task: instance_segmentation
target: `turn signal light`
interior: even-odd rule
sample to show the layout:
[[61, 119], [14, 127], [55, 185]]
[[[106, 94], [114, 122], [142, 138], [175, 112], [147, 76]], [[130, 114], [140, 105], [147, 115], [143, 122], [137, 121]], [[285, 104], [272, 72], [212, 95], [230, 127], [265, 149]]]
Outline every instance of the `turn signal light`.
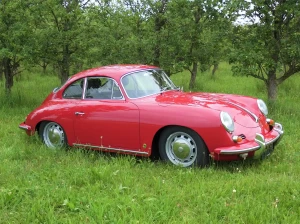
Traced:
[[274, 126], [275, 125], [275, 121], [271, 119], [267, 118], [269, 119], [266, 119], [266, 121], [270, 126]]
[[238, 136], [233, 136], [232, 138], [234, 142], [238, 143], [242, 141], [243, 140], [242, 137]]

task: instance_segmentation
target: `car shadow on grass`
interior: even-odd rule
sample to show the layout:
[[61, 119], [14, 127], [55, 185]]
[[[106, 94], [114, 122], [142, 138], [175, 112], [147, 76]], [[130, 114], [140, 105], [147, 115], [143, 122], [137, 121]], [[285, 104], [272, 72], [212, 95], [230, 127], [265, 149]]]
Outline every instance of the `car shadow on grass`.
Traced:
[[[132, 164], [136, 164], [149, 163], [153, 166], [172, 166], [172, 164], [162, 160], [159, 155], [154, 153], [149, 157], [145, 157], [133, 155], [128, 155], [119, 153], [111, 152], [106, 152], [99, 150], [94, 150], [89, 148], [71, 147], [66, 147], [63, 149], [53, 149], [56, 150], [62, 150], [67, 153], [78, 153], [83, 156], [88, 157], [92, 162], [96, 161], [100, 159], [104, 159], [108, 161], [108, 162], [113, 159], [120, 159], [125, 158], [126, 160], [130, 160]], [[245, 160], [231, 161], [216, 161], [210, 160], [209, 166], [203, 167], [192, 167], [195, 169], [212, 169], [218, 171], [218, 170], [222, 171], [231, 172], [240, 172], [241, 169], [245, 171], [246, 170], [256, 168], [260, 166], [266, 160], [271, 158], [267, 158], [263, 160], [257, 160], [249, 158]], [[30, 138], [30, 140], [27, 139], [27, 144], [40, 145], [42, 142], [36, 134], [35, 138]], [[184, 169], [184, 167], [181, 168]]]
[[[163, 161], [159, 156], [155, 155], [156, 156], [145, 157], [133, 155], [128, 155], [120, 153], [110, 152], [106, 152], [99, 150], [94, 150], [86, 148], [79, 148], [69, 147], [66, 151], [70, 152], [74, 152], [74, 151], [82, 153], [82, 155], [87, 156], [96, 160], [101, 158], [109, 161], [113, 159], [123, 159], [130, 160], [134, 164], [140, 164], [147, 163], [147, 164], [151, 163], [152, 166], [172, 166], [170, 162]], [[242, 168], [243, 170], [252, 169], [258, 167], [266, 160], [270, 159], [268, 158], [264, 160], [251, 159], [233, 161], [216, 161], [210, 160], [210, 164], [205, 167], [192, 167], [195, 169], [210, 169], [231, 172], [239, 172]], [[184, 167], [181, 168], [184, 169]]]

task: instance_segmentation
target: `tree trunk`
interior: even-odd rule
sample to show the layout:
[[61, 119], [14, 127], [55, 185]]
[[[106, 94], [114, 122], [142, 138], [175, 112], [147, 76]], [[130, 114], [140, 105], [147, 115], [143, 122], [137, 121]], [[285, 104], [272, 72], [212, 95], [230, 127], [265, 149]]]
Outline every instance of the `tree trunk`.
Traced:
[[70, 57], [69, 46], [67, 45], [65, 45], [63, 51], [63, 59], [61, 65], [61, 84], [64, 84], [67, 80], [69, 76], [70, 66]]
[[160, 54], [160, 50], [158, 44], [155, 46], [154, 54], [153, 65], [159, 67], [160, 67], [160, 61], [159, 63]]
[[191, 72], [191, 77], [189, 85], [189, 89], [193, 89], [195, 86], [197, 71], [198, 64], [197, 62], [193, 62], [192, 69], [190, 72]]
[[271, 101], [275, 101], [277, 97], [277, 86], [278, 88], [276, 77], [276, 73], [274, 72], [270, 72], [268, 76], [268, 79], [266, 83], [267, 88], [268, 92], [268, 99]]
[[13, 86], [13, 71], [12, 67], [11, 60], [10, 58], [4, 58], [2, 62], [5, 78], [6, 82], [5, 83], [5, 91], [7, 95], [10, 95], [12, 86]]
[[155, 19], [154, 23], [156, 36], [156, 42], [154, 48], [154, 54], [153, 63], [154, 65], [159, 67], [160, 65], [161, 47], [161, 40], [160, 42], [161, 36], [160, 36], [161, 31], [165, 25], [166, 23], [166, 18], [165, 20], [164, 15], [166, 12], [166, 7], [168, 3], [168, 0], [161, 0], [160, 3], [161, 4], [156, 15], [155, 14]]
[[217, 62], [216, 61], [213, 65], [212, 75], [214, 78], [215, 73], [218, 68], [219, 63]]
[[46, 74], [46, 70], [48, 65], [46, 62], [42, 62], [43, 75], [44, 74]]
[[3, 79], [3, 77], [4, 71], [2, 62], [0, 60], [0, 81], [4, 80]]

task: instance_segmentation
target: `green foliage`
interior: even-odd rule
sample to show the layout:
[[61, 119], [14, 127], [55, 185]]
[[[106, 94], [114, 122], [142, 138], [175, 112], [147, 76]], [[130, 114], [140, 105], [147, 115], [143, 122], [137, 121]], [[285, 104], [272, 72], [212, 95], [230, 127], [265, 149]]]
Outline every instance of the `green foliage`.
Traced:
[[272, 100], [276, 99], [277, 86], [291, 76], [300, 72], [300, 46], [299, 42], [300, 22], [300, 17], [299, 10], [295, 10], [299, 7], [299, 1], [279, 1], [269, 0], [267, 1], [251, 1], [251, 3], [242, 1], [247, 19], [251, 21], [250, 24], [235, 27], [234, 31], [233, 42], [234, 49], [232, 52], [231, 59], [235, 64], [233, 68], [234, 73], [240, 75], [252, 76], [264, 81], [268, 90], [268, 98]]
[[19, 72], [20, 63], [25, 60], [29, 58], [29, 54], [30, 48], [28, 47], [31, 43], [30, 35], [32, 31], [32, 28], [30, 24], [32, 20], [31, 16], [24, 1], [17, 0], [15, 1], [10, 1], [4, 0], [0, 2], [0, 72], [2, 77], [3, 72], [6, 81], [5, 86], [5, 92], [9, 95], [14, 81], [13, 77]]
[[[217, 42], [221, 39], [220, 33], [223, 31], [221, 24], [221, 19], [217, 16], [212, 16], [216, 14], [215, 10], [216, 2], [212, 1], [205, 2], [201, 1], [194, 1], [190, 2], [184, 1], [171, 1], [169, 8], [167, 33], [170, 37], [165, 44], [171, 46], [174, 50], [172, 53], [168, 52], [163, 56], [173, 59], [170, 64], [175, 70], [174, 72], [191, 68], [193, 62], [197, 62], [203, 67], [209, 67], [212, 63], [213, 55], [217, 55], [216, 51], [219, 51], [216, 47]], [[220, 23], [218, 27], [216, 23]]]
[[[74, 73], [98, 65], [129, 63], [153, 64], [162, 67], [170, 75], [187, 70], [191, 73], [184, 73], [191, 77], [189, 88], [193, 88], [197, 74], [208, 70], [211, 65], [217, 65], [220, 61], [231, 59], [234, 74], [250, 76], [263, 80], [266, 86], [269, 99], [275, 99], [277, 94], [277, 86], [291, 76], [300, 71], [300, 18], [298, 1], [238, 1], [198, 0], [194, 1], [178, 0], [129, 0], [107, 1], [72, 0], [50, 0], [12, 1], [2, 0], [0, 4], [0, 79], [5, 74], [6, 83], [5, 88], [10, 90], [13, 84], [13, 76], [24, 70], [29, 70], [38, 65], [43, 67], [45, 74], [48, 67], [54, 68], [63, 82]], [[233, 23], [242, 11], [249, 23], [234, 27]]]
[[[21, 66], [26, 69], [39, 65], [46, 71], [50, 65], [56, 69], [63, 83], [71, 73], [96, 65], [127, 63], [133, 63], [152, 64], [163, 67], [170, 75], [182, 70], [194, 68], [193, 74], [195, 78], [198, 69], [205, 72], [212, 64], [221, 60], [224, 56], [227, 43], [225, 36], [227, 27], [231, 23], [226, 18], [223, 4], [216, 0], [204, 1], [200, 0], [191, 2], [179, 0], [168, 1], [144, 0], [97, 1], [95, 2], [83, 0], [47, 0], [43, 1], [33, 0], [28, 3], [22, 3], [22, 13], [19, 9], [9, 11], [15, 18], [16, 24], [27, 25], [25, 30], [21, 26], [11, 29], [10, 33], [3, 31], [5, 35], [18, 38], [26, 29], [30, 31], [25, 39], [18, 41], [12, 40], [16, 43], [22, 43], [22, 51], [14, 51], [19, 53], [26, 49], [26, 58], [22, 62]], [[1, 53], [12, 54], [12, 49], [2, 48]], [[13, 7], [19, 7], [20, 1], [8, 4]], [[3, 21], [8, 18], [3, 15]]]
[[[269, 159], [262, 161], [240, 161], [228, 163], [212, 163], [210, 168], [204, 169], [193, 168], [186, 169], [165, 164], [159, 161], [152, 161], [145, 159], [77, 149], [61, 150], [50, 150], [44, 147], [37, 137], [28, 137], [22, 130], [18, 130], [18, 125], [30, 111], [39, 105], [53, 88], [60, 84], [60, 80], [52, 75], [44, 75], [40, 72], [22, 74], [21, 81], [16, 83], [12, 93], [11, 101], [6, 101], [4, 94], [0, 92], [0, 221], [7, 223], [298, 223], [300, 211], [299, 171], [300, 167], [299, 150], [300, 145], [298, 128], [300, 124], [299, 92], [291, 92], [292, 89], [300, 89], [300, 76], [294, 76], [281, 85], [277, 102], [270, 109], [270, 117], [283, 124], [285, 129], [285, 136]], [[213, 79], [208, 72], [196, 78], [196, 90], [244, 94], [264, 98], [265, 90], [257, 79], [244, 77], [237, 78], [232, 76], [229, 65], [221, 62], [218, 74]], [[184, 72], [171, 77], [177, 85], [188, 86], [188, 79]], [[0, 80], [1, 89], [5, 84]]]
[[85, 1], [71, 0], [62, 1], [58, 0], [51, 0], [41, 1], [37, 0], [33, 2], [31, 9], [35, 18], [36, 31], [33, 35], [35, 38], [35, 49], [33, 49], [32, 62], [46, 66], [50, 63], [56, 66], [59, 70], [60, 78], [61, 76], [61, 82], [67, 81], [66, 80], [70, 74], [70, 69], [72, 65], [76, 68], [82, 69], [82, 64], [81, 60], [86, 56], [85, 51], [90, 44], [88, 34], [91, 28], [91, 22], [85, 13], [85, 9], [83, 5]]
[[30, 26], [29, 27], [27, 22], [31, 20], [29, 13], [26, 9], [26, 5], [22, 3], [23, 2], [18, 0], [14, 1], [10, 1], [4, 0], [0, 2], [0, 60], [4, 58], [9, 58], [13, 59], [15, 57], [19, 58], [23, 58], [26, 54], [28, 49], [27, 48], [28, 44], [30, 43], [30, 39], [28, 39], [29, 34], [32, 30]]

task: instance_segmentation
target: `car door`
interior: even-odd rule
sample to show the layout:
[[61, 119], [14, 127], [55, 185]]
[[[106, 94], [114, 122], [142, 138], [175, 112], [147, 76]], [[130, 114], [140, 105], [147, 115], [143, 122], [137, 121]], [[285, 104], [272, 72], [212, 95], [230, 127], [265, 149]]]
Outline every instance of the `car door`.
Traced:
[[140, 146], [139, 137], [139, 111], [136, 105], [125, 100], [118, 86], [115, 81], [109, 78], [101, 77], [94, 77], [92, 78], [88, 78], [86, 83], [85, 96], [77, 106], [74, 112], [75, 116], [74, 127], [76, 140], [76, 144], [93, 146], [97, 147], [101, 147], [114, 150], [129, 150], [138, 151]]

